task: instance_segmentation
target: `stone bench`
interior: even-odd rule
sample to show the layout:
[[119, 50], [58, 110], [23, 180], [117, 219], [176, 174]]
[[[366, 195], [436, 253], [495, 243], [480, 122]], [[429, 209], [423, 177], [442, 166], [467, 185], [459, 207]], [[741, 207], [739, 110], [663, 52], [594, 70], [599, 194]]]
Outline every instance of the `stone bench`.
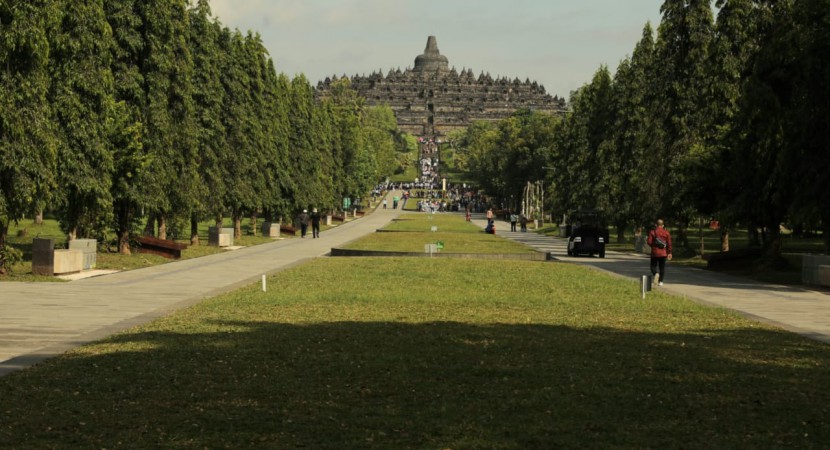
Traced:
[[181, 256], [181, 251], [187, 249], [187, 245], [168, 240], [165, 240], [150, 236], [138, 236], [135, 241], [139, 244], [138, 252], [143, 253], [154, 254], [172, 259], [179, 259]]
[[334, 221], [345, 222], [347, 219], [348, 218], [344, 215], [333, 215], [331, 216]]
[[747, 248], [743, 249], [739, 249], [723, 252], [705, 254], [701, 257], [707, 262], [707, 268], [713, 270], [720, 270], [732, 268], [738, 268], [745, 267], [747, 262], [755, 260], [759, 258], [763, 255], [763, 250], [759, 248]]

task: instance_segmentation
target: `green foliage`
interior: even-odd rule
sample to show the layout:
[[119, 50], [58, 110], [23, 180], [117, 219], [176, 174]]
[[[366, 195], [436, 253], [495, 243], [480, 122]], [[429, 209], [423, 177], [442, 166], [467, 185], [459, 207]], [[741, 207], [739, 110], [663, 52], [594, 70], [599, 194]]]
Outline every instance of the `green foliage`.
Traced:
[[[53, 193], [56, 181], [55, 169], [57, 149], [53, 111], [48, 101], [50, 52], [49, 38], [57, 26], [59, 17], [57, 3], [49, 1], [10, 0], [0, 3], [0, 82], [0, 247], [4, 247], [9, 223], [21, 219], [23, 215], [43, 208]], [[5, 268], [0, 261], [0, 271]]]
[[6, 273], [10, 273], [14, 270], [14, 266], [23, 261], [23, 252], [10, 245], [4, 245], [0, 247], [0, 275], [5, 275]]
[[[50, 101], [54, 109], [60, 140], [57, 171], [59, 187], [56, 204], [64, 231], [76, 237], [97, 237], [103, 234], [110, 225], [113, 214], [111, 191], [114, 166], [112, 145], [108, 140], [109, 114], [113, 113], [114, 89], [111, 61], [113, 38], [101, 0], [62, 1], [60, 25], [51, 41], [52, 52]], [[85, 20], [75, 20], [80, 15]]]

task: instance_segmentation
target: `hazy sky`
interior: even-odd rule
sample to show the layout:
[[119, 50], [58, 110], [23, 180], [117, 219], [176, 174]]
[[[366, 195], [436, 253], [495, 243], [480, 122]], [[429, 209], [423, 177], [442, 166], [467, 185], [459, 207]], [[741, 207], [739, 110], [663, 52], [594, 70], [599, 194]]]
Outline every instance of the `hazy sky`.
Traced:
[[656, 29], [659, 23], [662, 0], [293, 0], [211, 0], [212, 11], [226, 27], [259, 32], [279, 71], [292, 76], [303, 72], [313, 84], [329, 75], [369, 74], [374, 71], [413, 67], [415, 57], [422, 53], [429, 35], [436, 35], [440, 52], [449, 59], [450, 67], [471, 68], [475, 74], [487, 71], [493, 76], [535, 80], [544, 85], [549, 93], [568, 98], [571, 91], [585, 84], [603, 63], [614, 72], [620, 60], [632, 52], [647, 21]]

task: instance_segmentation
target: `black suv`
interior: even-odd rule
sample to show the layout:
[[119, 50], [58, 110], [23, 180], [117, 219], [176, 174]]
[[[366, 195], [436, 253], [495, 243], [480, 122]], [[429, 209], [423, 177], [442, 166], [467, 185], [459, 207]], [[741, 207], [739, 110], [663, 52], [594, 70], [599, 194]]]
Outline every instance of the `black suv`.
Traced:
[[571, 214], [571, 229], [569, 233], [567, 253], [570, 256], [577, 256], [583, 254], [592, 256], [597, 255], [601, 258], [605, 258], [605, 246], [609, 238], [608, 230], [600, 213], [594, 210], [581, 210]]

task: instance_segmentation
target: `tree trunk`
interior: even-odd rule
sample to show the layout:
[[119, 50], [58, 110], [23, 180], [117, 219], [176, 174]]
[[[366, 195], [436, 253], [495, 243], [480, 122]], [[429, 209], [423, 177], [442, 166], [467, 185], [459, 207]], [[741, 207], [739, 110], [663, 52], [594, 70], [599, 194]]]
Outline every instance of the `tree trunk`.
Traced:
[[78, 232], [77, 233], [77, 228], [71, 228], [67, 233], [67, 244], [72, 241], [76, 239]]
[[242, 235], [241, 230], [242, 211], [234, 211], [233, 216], [234, 238], [236, 240], [241, 239]]
[[129, 229], [125, 228], [121, 228], [118, 232], [118, 245], [119, 253], [123, 255], [131, 255], [130, 240], [130, 234]]
[[251, 229], [251, 234], [256, 237], [257, 235], [257, 211], [253, 211], [251, 215], [250, 223]]
[[[4, 250], [6, 242], [6, 238], [8, 231], [9, 226], [9, 222], [5, 222], [0, 219], [0, 253]], [[0, 259], [0, 275], [4, 275], [8, 272], [8, 268], [5, 267], [5, 263], [1, 257]]]
[[153, 213], [149, 213], [147, 219], [143, 233], [146, 236], [155, 236], [155, 227], [156, 215]]
[[823, 222], [823, 227], [824, 249], [824, 255], [830, 255], [830, 220], [826, 219]]
[[722, 226], [721, 227], [721, 251], [724, 252], [728, 252], [730, 249], [729, 237], [729, 233], [728, 229]]
[[620, 244], [624, 244], [625, 242], [625, 228], [626, 228], [625, 224], [621, 224], [617, 223], [615, 227], [616, 229], [617, 239], [617, 243]]
[[158, 227], [158, 238], [165, 240], [167, 239], [167, 218], [165, 213], [160, 213], [157, 215]]
[[215, 218], [215, 225], [217, 229], [221, 229], [223, 225], [223, 216], [221, 215], [217, 215]]
[[754, 247], [761, 247], [761, 242], [760, 237], [757, 226], [755, 224], [751, 224], [748, 228], [748, 232], [749, 246]]
[[190, 246], [200, 246], [200, 240], [198, 232], [198, 221], [195, 213], [191, 215], [191, 222], [190, 220], [191, 227], [191, 231]]
[[688, 234], [688, 224], [685, 222], [680, 222], [678, 225], [677, 242], [676, 248], [681, 248], [688, 249], [690, 248]]
[[34, 223], [37, 225], [43, 225], [43, 213], [42, 209], [35, 214]]

